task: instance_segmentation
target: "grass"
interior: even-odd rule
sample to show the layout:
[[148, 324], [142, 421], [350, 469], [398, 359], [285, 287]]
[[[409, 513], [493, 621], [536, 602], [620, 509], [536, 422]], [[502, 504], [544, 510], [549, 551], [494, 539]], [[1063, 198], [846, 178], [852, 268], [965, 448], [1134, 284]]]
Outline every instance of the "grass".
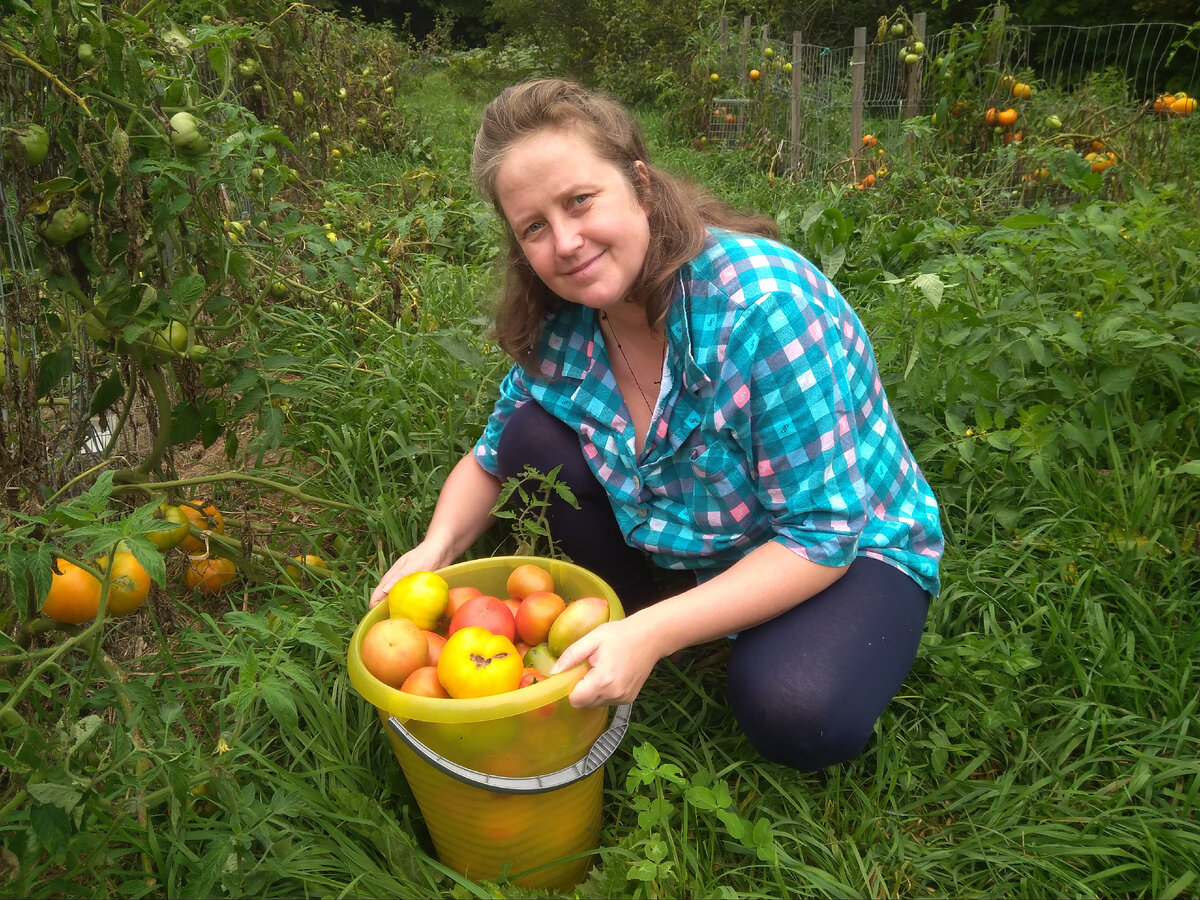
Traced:
[[[807, 253], [842, 248], [843, 288], [873, 333], [892, 401], [945, 509], [948, 543], [943, 582], [915, 668], [859, 760], [819, 774], [802, 774], [758, 760], [737, 731], [724, 696], [720, 645], [657, 668], [638, 701], [627, 740], [607, 765], [604, 824], [595, 868], [574, 893], [579, 897], [940, 896], [1194, 896], [1200, 858], [1196, 596], [1200, 593], [1200, 481], [1195, 474], [1200, 323], [1194, 209], [1169, 189], [1114, 205], [1097, 196], [1008, 227], [963, 201], [943, 220], [940, 198], [907, 192], [922, 177], [921, 160], [878, 197], [842, 196], [808, 185], [767, 182], [744, 156], [692, 151], [648, 112], [647, 125], [662, 162], [742, 204], [785, 216], [788, 237]], [[311, 495], [351, 504], [354, 514], [309, 508], [295, 530], [278, 523], [258, 540], [326, 546], [335, 532], [350, 538], [330, 580], [252, 585], [214, 605], [157, 592], [139, 636], [129, 619], [112, 626], [103, 663], [83, 645], [50, 658], [45, 677], [4, 720], [0, 872], [6, 891], [20, 896], [532, 896], [513, 885], [472, 883], [441, 866], [374, 712], [348, 683], [346, 644], [380, 568], [420, 537], [445, 474], [481, 430], [506, 361], [486, 340], [486, 298], [496, 235], [488, 213], [468, 191], [465, 166], [480, 100], [435, 73], [408, 87], [406, 115], [416, 134], [405, 154], [347, 162], [322, 211], [340, 234], [357, 234], [324, 301], [279, 304], [257, 338], [277, 377], [292, 384], [281, 446]], [[438, 187], [399, 210], [386, 189], [431, 171]], [[243, 493], [244, 519], [262, 522], [265, 496]], [[512, 538], [498, 532], [472, 551], [479, 555], [512, 548]], [[425, 233], [384, 226], [403, 217], [424, 219]], [[451, 227], [429, 234], [431, 214]], [[939, 282], [938, 303], [919, 289]]]

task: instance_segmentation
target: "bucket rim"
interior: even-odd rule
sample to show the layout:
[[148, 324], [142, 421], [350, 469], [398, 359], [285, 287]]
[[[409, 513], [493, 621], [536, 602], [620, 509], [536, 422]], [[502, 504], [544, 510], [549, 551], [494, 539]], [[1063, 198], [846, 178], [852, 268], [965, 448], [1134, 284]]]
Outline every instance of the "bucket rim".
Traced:
[[507, 776], [488, 773], [473, 769], [450, 760], [431, 749], [405, 728], [396, 717], [389, 717], [387, 725], [402, 742], [421, 759], [440, 772], [465, 784], [495, 793], [521, 795], [540, 794], [567, 787], [598, 772], [620, 745], [628, 728], [633, 704], [626, 703], [617, 707], [612, 721], [604, 732], [598, 736], [587, 753], [574, 763], [553, 772], [530, 776]]
[[[386, 603], [379, 603], [363, 616], [351, 637], [347, 652], [347, 666], [351, 682], [356, 691], [379, 710], [403, 722], [410, 719], [441, 724], [461, 724], [505, 718], [533, 710], [566, 697], [590, 667], [585, 662], [520, 690], [473, 699], [447, 699], [419, 696], [390, 687], [377, 679], [366, 670], [359, 653], [363, 637], [370, 627], [388, 616]], [[599, 576], [576, 564], [564, 560], [527, 555], [485, 557], [456, 563], [436, 571], [453, 587], [470, 583], [483, 570], [532, 563], [548, 569], [558, 586], [566, 579], [585, 582], [596, 589], [584, 592], [572, 591], [568, 601], [590, 594], [604, 597], [609, 602], [610, 622], [624, 618], [624, 610], [614, 590]]]

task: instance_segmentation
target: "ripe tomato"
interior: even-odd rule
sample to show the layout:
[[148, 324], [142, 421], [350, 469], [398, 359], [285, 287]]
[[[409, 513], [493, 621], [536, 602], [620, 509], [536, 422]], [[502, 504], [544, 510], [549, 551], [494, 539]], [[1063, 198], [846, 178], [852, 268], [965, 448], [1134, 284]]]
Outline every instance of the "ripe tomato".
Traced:
[[437, 667], [438, 675], [443, 686], [452, 697], [460, 699], [489, 696], [513, 690], [519, 685], [524, 669], [521, 658], [509, 638], [503, 635], [495, 634], [480, 626], [467, 626], [456, 631], [448, 638]]
[[85, 570], [69, 562], [58, 559], [52, 572], [52, 582], [42, 607], [42, 612], [49, 617], [64, 623], [77, 624], [85, 622], [95, 617], [98, 611], [101, 586], [99, 580]]
[[546, 641], [551, 627], [558, 616], [567, 607], [564, 599], [556, 593], [549, 591], [539, 591], [526, 596], [522, 601], [515, 617], [517, 633], [523, 641], [532, 646]]
[[608, 603], [605, 599], [593, 596], [574, 599], [556, 619], [550, 630], [547, 640], [550, 650], [556, 657], [561, 655], [570, 645], [600, 625], [608, 621], [610, 614]]
[[547, 676], [545, 676], [535, 668], [526, 665], [523, 669], [522, 676], [517, 687], [522, 688], [527, 687], [540, 682], [546, 680]]
[[461, 605], [468, 600], [482, 595], [482, 591], [474, 586], [459, 586], [448, 589], [448, 603], [443, 615], [447, 620], [452, 617]]
[[[114, 616], [122, 616], [134, 611], [143, 605], [148, 595], [151, 582], [150, 576], [130, 551], [119, 551], [114, 554], [106, 609], [108, 614]], [[97, 561], [101, 570], [108, 570], [108, 561], [105, 556]]]
[[388, 618], [375, 623], [363, 637], [360, 648], [361, 661], [369, 673], [388, 686], [399, 689], [413, 672], [428, 665], [428, 652], [429, 646], [424, 633], [412, 620], [405, 618]]
[[410, 619], [424, 630], [434, 629], [447, 607], [449, 587], [444, 578], [434, 572], [420, 571], [408, 574], [395, 583], [387, 595], [390, 616]]
[[423, 696], [445, 699], [451, 698], [438, 678], [436, 665], [432, 663], [414, 670], [401, 685], [399, 690]]
[[527, 564], [516, 565], [506, 581], [506, 589], [509, 596], [519, 600], [536, 591], [554, 591], [554, 584], [552, 575], [545, 569], [535, 564]]
[[502, 601], [509, 610], [515, 621], [516, 615], [522, 601], [511, 598], [506, 598]]
[[436, 666], [447, 639], [446, 637], [433, 631], [425, 630], [425, 634], [429, 650], [429, 666]]
[[147, 532], [145, 537], [161, 550], [169, 550], [179, 545], [189, 534], [189, 519], [182, 509], [163, 501], [155, 517], [156, 521], [173, 524], [172, 528]]
[[509, 608], [498, 598], [486, 595], [481, 595], [463, 603], [451, 619], [447, 631], [447, 636], [451, 637], [460, 629], [471, 626], [481, 627], [495, 634], [504, 636], [511, 642], [515, 637], [515, 620]]
[[[214, 505], [210, 504], [201, 509], [190, 503], [184, 503], [179, 507], [184, 513], [192, 526], [202, 531], [207, 530], [217, 534], [224, 534], [225, 530], [224, 520], [220, 511]], [[178, 546], [189, 552], [204, 550], [205, 544], [203, 540], [188, 533], [183, 539]]]
[[226, 588], [236, 577], [236, 566], [233, 561], [225, 558], [208, 556], [207, 554], [190, 554], [188, 566], [185, 575], [185, 583], [188, 588], [204, 594], [218, 593]]

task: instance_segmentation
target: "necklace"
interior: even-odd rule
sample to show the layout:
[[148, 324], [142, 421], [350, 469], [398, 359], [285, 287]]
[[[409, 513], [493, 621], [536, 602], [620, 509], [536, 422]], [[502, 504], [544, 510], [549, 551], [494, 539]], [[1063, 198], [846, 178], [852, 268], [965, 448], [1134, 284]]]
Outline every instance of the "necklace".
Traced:
[[[629, 372], [639, 393], [648, 409], [652, 412], [656, 404], [650, 398], [642, 386], [635, 370], [626, 354], [613, 325], [606, 312], [601, 311], [600, 315], [603, 322], [608, 325], [608, 329], [616, 343], [617, 349]], [[661, 386], [661, 374], [652, 383], [656, 386]]]

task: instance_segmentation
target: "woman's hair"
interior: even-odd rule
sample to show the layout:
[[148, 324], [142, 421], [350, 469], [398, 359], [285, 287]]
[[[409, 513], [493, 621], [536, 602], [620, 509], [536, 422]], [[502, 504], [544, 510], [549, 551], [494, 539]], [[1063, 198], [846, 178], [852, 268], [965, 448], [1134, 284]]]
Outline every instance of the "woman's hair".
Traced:
[[[699, 187], [651, 166], [645, 141], [633, 116], [618, 101], [565, 80], [539, 79], [505, 88], [487, 107], [473, 147], [472, 173], [477, 187], [504, 219], [496, 189], [497, 172], [511, 146], [523, 137], [549, 129], [570, 130], [588, 140], [599, 157], [610, 161], [622, 172], [649, 213], [649, 245], [641, 272], [631, 293], [644, 302], [648, 323], [655, 326], [665, 319], [679, 268], [701, 251], [709, 225], [749, 234], [778, 237], [778, 227], [772, 218], [739, 211]], [[545, 315], [561, 307], [564, 301], [548, 289], [528, 264], [513, 229], [504, 221], [507, 256], [493, 334], [501, 347], [522, 365], [528, 366], [539, 343]], [[644, 163], [649, 179], [639, 178], [635, 163]]]

